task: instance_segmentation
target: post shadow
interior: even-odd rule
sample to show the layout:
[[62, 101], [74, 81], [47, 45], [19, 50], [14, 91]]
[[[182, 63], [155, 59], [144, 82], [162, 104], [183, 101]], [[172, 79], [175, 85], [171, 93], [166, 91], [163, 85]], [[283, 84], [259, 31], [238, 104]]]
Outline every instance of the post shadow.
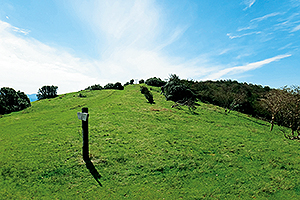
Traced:
[[83, 145], [82, 149], [83, 155], [83, 160], [85, 161], [87, 169], [88, 169], [100, 186], [102, 186], [102, 185], [99, 180], [101, 177], [101, 175], [100, 175], [91, 161], [89, 157], [89, 149], [88, 130], [88, 119], [89, 115], [88, 112], [88, 108], [82, 108], [82, 113], [78, 113], [78, 118], [82, 120], [82, 129]]
[[101, 175], [100, 175], [95, 167], [91, 161], [89, 157], [88, 159], [84, 159], [84, 160], [86, 164], [87, 169], [88, 169], [93, 176], [96, 181], [97, 181], [100, 186], [102, 186], [102, 185], [99, 180], [101, 177]]

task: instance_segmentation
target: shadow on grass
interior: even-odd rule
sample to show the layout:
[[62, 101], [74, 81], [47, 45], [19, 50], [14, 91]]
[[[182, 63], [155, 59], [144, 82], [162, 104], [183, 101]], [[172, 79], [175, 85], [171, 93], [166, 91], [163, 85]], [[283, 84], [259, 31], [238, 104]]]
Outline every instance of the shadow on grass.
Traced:
[[96, 181], [97, 181], [100, 186], [102, 186], [102, 185], [99, 180], [101, 177], [101, 175], [100, 175], [91, 161], [90, 158], [88, 158], [84, 159], [84, 160], [86, 164], [87, 169], [88, 169], [93, 176]]

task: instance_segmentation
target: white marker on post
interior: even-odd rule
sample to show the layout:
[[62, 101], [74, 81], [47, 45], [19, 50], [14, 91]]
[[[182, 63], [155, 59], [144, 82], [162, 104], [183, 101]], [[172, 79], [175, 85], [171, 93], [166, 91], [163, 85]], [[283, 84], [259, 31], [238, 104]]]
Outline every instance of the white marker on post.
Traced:
[[79, 120], [87, 121], [88, 116], [89, 114], [88, 113], [84, 113], [78, 112], [77, 115]]

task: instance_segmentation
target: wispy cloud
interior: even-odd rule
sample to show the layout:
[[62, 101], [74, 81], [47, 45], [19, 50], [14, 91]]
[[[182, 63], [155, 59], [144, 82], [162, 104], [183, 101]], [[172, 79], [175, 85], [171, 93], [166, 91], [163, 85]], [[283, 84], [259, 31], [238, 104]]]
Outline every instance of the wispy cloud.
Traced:
[[274, 17], [275, 16], [284, 14], [285, 13], [275, 12], [273, 13], [272, 13], [265, 15], [261, 17], [256, 18], [251, 20], [250, 22], [255, 22], [255, 21], [259, 22], [267, 19], [271, 17]]
[[224, 69], [217, 72], [211, 74], [205, 78], [203, 79], [208, 80], [214, 80], [219, 79], [228, 74], [240, 74], [250, 70], [253, 70], [262, 67], [262, 66], [282, 59], [291, 56], [291, 54], [286, 54], [284, 55], [280, 55], [270, 58], [260, 61], [252, 63], [247, 64], [242, 66], [238, 66]]
[[244, 0], [243, 3], [247, 6], [243, 9], [246, 10], [247, 10], [247, 9], [252, 7], [252, 5], [257, 1], [255, 0]]
[[[176, 24], [176, 27], [171, 27], [166, 21], [164, 15], [154, 1], [150, 0], [133, 0], [129, 1], [115, 0], [108, 2], [95, 0], [85, 4], [80, 1], [72, 2], [81, 19], [84, 19], [84, 23], [89, 23], [100, 39], [104, 34], [106, 39], [104, 43], [99, 44], [101, 50], [99, 54], [99, 63], [98, 67], [101, 72], [101, 77], [113, 77], [113, 80], [129, 80], [132, 78], [148, 78], [152, 76], [159, 76], [162, 78], [167, 78], [169, 74], [174, 73], [180, 74], [182, 78], [190, 77], [195, 74], [195, 67], [191, 65], [186, 65], [187, 61], [183, 59], [170, 57], [162, 49], [172, 44], [182, 37], [189, 25], [180, 24]], [[203, 67], [199, 67], [198, 70], [203, 72]]]
[[300, 25], [297, 25], [297, 26], [293, 28], [290, 32], [295, 32], [300, 30]]
[[227, 35], [230, 39], [241, 38], [242, 37], [251, 35], [255, 34], [259, 34], [262, 32], [260, 31], [254, 31], [256, 32], [252, 32], [239, 35], [232, 35], [231, 33], [227, 33]]

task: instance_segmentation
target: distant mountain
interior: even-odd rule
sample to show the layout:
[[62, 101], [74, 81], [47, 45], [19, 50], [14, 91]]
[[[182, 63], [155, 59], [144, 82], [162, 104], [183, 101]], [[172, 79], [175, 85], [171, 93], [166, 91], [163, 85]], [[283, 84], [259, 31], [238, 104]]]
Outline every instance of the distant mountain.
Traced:
[[27, 94], [27, 95], [30, 100], [30, 102], [33, 102], [38, 100], [36, 94]]

